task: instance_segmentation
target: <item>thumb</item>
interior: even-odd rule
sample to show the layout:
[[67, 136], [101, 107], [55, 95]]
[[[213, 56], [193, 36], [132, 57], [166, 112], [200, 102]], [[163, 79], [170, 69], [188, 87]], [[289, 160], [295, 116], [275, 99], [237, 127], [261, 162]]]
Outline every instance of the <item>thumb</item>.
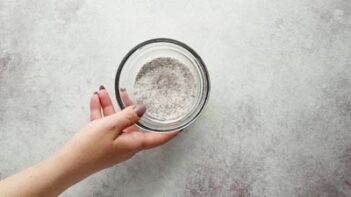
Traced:
[[153, 148], [161, 145], [164, 144], [169, 141], [175, 137], [176, 137], [179, 132], [175, 131], [173, 132], [160, 133], [154, 132], [150, 132], [146, 133], [140, 132], [136, 132], [126, 133], [121, 136], [126, 140], [128, 144], [132, 144], [136, 145], [136, 149], [139, 150], [143, 150]]
[[106, 124], [108, 128], [115, 130], [119, 133], [124, 129], [129, 127], [133, 125], [138, 122], [141, 116], [145, 113], [146, 109], [145, 105], [139, 104], [138, 105], [134, 105], [127, 107], [121, 111], [114, 114], [106, 117], [104, 118], [106, 122], [104, 123]]

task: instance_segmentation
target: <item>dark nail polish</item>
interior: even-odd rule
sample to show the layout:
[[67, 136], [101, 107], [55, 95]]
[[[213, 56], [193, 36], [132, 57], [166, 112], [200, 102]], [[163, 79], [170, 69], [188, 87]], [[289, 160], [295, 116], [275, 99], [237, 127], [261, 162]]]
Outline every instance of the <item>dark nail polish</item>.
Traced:
[[135, 106], [134, 109], [134, 110], [139, 117], [140, 117], [145, 113], [146, 109], [145, 105], [141, 104], [139, 104]]
[[98, 95], [98, 92], [95, 91], [94, 94], [97, 95]]
[[126, 89], [124, 88], [120, 88], [121, 93], [122, 92], [126, 91]]
[[105, 88], [102, 84], [99, 88], [99, 90], [104, 90]]

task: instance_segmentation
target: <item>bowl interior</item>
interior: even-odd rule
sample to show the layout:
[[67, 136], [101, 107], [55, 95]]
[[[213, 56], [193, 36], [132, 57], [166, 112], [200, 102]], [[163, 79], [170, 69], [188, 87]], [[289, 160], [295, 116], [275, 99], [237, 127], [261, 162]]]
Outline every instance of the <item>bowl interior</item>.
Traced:
[[177, 43], [159, 40], [160, 41], [151, 42], [147, 43], [145, 42], [139, 45], [130, 51], [122, 61], [116, 76], [116, 94], [118, 103], [122, 109], [124, 106], [123, 102], [120, 97], [119, 92], [119, 88], [126, 88], [128, 94], [132, 102], [136, 104], [136, 100], [134, 96], [134, 85], [138, 73], [145, 63], [160, 57], [170, 57], [178, 60], [186, 66], [194, 77], [196, 91], [196, 95], [193, 103], [183, 116], [169, 120], [156, 118], [146, 112], [139, 122], [138, 125], [145, 130], [160, 131], [170, 131], [179, 130], [185, 127], [192, 122], [195, 117], [199, 114], [207, 100], [209, 86], [208, 81], [208, 77], [206, 69], [203, 64], [202, 60], [197, 57], [196, 53], [190, 49], [185, 48]]

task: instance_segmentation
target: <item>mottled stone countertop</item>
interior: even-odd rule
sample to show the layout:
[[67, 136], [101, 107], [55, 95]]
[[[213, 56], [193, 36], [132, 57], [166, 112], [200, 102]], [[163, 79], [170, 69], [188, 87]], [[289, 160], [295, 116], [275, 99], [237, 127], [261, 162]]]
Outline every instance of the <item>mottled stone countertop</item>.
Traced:
[[121, 165], [99, 172], [66, 191], [62, 196], [122, 197], [227, 196], [265, 196], [269, 197], [316, 196], [351, 196], [351, 0], [279, 0], [232, 0], [212, 1], [196, 0], [158, 1], [154, 0], [136, 1], [46, 0], [0, 0], [0, 180], [53, 154], [89, 119], [88, 101], [92, 93], [103, 83], [114, 96], [114, 79], [117, 66], [126, 52], [139, 42], [155, 37], [169, 37], [185, 42], [196, 50], [208, 65], [212, 84], [211, 98], [206, 110], [198, 120], [171, 142], [160, 148], [143, 152]]

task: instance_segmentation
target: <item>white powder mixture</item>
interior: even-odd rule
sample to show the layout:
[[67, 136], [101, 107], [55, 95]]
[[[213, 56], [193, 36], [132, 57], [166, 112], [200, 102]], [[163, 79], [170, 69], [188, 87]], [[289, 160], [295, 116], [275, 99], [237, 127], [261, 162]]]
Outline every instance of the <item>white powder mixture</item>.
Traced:
[[159, 57], [144, 64], [137, 75], [134, 87], [134, 95], [138, 103], [143, 103], [147, 108], [148, 115], [161, 120], [173, 120], [178, 118], [188, 112], [194, 103], [196, 92], [194, 76], [186, 66], [176, 59], [168, 57]]

